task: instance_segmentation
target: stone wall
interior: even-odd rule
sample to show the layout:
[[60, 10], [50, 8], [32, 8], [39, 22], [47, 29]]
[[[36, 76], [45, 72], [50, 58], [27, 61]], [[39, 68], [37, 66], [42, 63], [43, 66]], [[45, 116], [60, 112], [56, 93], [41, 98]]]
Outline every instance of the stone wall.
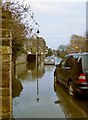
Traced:
[[2, 36], [0, 36], [0, 57], [1, 61], [0, 61], [1, 63], [0, 76], [2, 76], [1, 80], [0, 81], [0, 104], [1, 108], [2, 108], [0, 112], [1, 114], [0, 113], [0, 118], [12, 118], [12, 79], [11, 75], [12, 69], [12, 56], [11, 41], [11, 34], [10, 30], [11, 24], [10, 25], [11, 19], [11, 13], [8, 11], [6, 11], [2, 10], [2, 18], [1, 17], [0, 19], [2, 19], [2, 26], [0, 29], [2, 34]]

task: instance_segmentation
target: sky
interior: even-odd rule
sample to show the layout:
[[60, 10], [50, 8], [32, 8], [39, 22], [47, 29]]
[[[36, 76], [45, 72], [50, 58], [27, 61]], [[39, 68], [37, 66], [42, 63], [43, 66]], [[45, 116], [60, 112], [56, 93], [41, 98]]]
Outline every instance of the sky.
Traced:
[[34, 12], [34, 18], [38, 23], [40, 27], [39, 28], [40, 32], [39, 36], [43, 37], [46, 42], [46, 43], [49, 48], [56, 49], [62, 44], [64, 45], [68, 45], [70, 43], [70, 39], [73, 34], [81, 35], [83, 36], [85, 34], [86, 30], [86, 0], [20, 0], [21, 3], [21, 1], [25, 4], [30, 4], [32, 12]]

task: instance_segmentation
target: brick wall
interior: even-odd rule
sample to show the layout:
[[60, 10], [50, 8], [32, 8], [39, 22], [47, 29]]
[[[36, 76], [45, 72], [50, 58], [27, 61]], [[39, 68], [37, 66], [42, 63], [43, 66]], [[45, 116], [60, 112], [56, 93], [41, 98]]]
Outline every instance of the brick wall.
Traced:
[[12, 64], [11, 60], [12, 62], [12, 56], [11, 41], [11, 35], [10, 30], [11, 24], [8, 22], [11, 22], [11, 13], [8, 11], [6, 11], [2, 10], [2, 27], [0, 26], [2, 28], [0, 28], [2, 35], [1, 37], [0, 35], [0, 59], [1, 59], [0, 63], [1, 61], [0, 66], [1, 64], [0, 69], [1, 67], [0, 71], [0, 75], [2, 78], [0, 80], [0, 105], [1, 106], [0, 113], [0, 118], [11, 118], [12, 116], [12, 79], [11, 74]]

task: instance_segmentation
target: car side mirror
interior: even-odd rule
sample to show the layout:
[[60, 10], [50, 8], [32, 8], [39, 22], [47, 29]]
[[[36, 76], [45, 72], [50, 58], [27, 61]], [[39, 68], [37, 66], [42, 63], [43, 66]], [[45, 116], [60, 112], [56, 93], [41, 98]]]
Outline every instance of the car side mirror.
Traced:
[[54, 66], [59, 67], [61, 66], [61, 64], [57, 64]]
[[55, 65], [56, 67], [60, 67], [63, 61], [59, 62], [61, 63]]
[[60, 65], [58, 64], [54, 65], [57, 67]]

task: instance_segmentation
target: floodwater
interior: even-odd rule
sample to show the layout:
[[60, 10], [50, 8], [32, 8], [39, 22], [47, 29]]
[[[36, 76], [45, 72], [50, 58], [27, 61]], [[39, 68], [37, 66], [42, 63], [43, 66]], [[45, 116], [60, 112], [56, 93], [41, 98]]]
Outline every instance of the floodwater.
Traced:
[[[55, 66], [51, 65], [45, 65], [44, 67], [44, 63], [40, 63], [37, 69], [36, 64], [37, 63], [31, 63], [27, 65], [25, 64], [23, 64], [17, 65], [16, 70], [16, 74], [17, 72], [16, 78], [13, 82], [13, 118], [83, 118], [87, 115], [85, 110], [86, 108], [86, 104], [85, 104], [88, 100], [88, 98], [85, 103], [85, 100], [81, 101], [80, 100], [76, 101], [72, 100], [73, 99], [69, 97], [67, 91], [66, 93], [66, 89], [64, 93], [64, 88], [59, 87], [59, 85], [58, 84], [54, 84], [54, 78], [53, 74], [54, 72]], [[56, 64], [60, 62], [62, 60], [60, 59], [56, 59]], [[83, 108], [79, 107], [83, 104]]]

